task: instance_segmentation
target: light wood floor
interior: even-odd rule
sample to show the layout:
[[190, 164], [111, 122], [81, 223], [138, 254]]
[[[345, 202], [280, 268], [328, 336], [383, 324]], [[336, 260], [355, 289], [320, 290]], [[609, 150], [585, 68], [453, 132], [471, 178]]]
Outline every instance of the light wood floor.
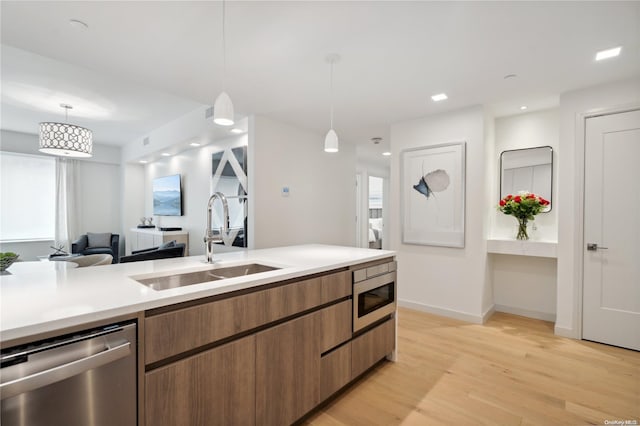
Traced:
[[500, 313], [495, 313], [485, 325], [476, 325], [402, 308], [399, 313], [398, 342], [399, 358], [397, 363], [385, 362], [327, 406], [306, 421], [307, 425], [482, 425], [567, 425], [604, 424], [606, 420], [635, 420], [640, 425], [640, 353], [590, 342], [555, 337], [552, 323]]

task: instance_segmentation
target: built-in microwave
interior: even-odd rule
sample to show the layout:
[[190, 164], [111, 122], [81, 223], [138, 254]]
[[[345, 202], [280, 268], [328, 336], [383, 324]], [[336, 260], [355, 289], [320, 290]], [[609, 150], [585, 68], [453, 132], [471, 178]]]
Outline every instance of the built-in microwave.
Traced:
[[356, 332], [395, 312], [397, 303], [396, 298], [396, 261], [385, 263], [353, 271], [353, 331]]

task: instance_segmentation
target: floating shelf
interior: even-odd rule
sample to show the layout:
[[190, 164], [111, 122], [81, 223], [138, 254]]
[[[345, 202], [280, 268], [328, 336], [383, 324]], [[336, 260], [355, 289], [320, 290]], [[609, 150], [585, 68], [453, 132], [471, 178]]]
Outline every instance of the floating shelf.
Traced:
[[510, 239], [487, 239], [487, 253], [541, 257], [552, 258], [557, 258], [557, 242], [549, 241], [522, 241]]

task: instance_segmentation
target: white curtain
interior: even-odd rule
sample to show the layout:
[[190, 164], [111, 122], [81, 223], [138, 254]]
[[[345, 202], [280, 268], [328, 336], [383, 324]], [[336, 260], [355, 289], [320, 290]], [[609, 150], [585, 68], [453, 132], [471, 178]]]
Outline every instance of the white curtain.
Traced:
[[78, 161], [65, 158], [56, 158], [56, 207], [55, 238], [56, 246], [63, 245], [66, 252], [71, 253], [71, 244], [80, 234], [79, 225], [80, 221], [78, 191], [79, 193], [78, 169], [79, 165]]

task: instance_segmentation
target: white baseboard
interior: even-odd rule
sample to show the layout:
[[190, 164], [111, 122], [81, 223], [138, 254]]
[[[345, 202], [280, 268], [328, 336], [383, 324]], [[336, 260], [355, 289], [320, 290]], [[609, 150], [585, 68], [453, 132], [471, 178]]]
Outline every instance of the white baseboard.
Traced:
[[495, 304], [494, 307], [496, 312], [501, 312], [508, 313], [525, 317], [547, 321], [551, 322], [555, 322], [556, 318], [555, 314], [541, 312], [529, 310], [521, 308]]
[[556, 325], [554, 328], [554, 334], [560, 336], [575, 339], [580, 339], [580, 336], [577, 336], [575, 330], [570, 328], [561, 327]]
[[480, 316], [458, 311], [445, 308], [437, 307], [420, 303], [403, 300], [398, 300], [398, 304], [399, 306], [446, 317], [477, 324], [483, 324], [484, 316]]
[[483, 313], [482, 318], [482, 324], [486, 323], [496, 310], [495, 307], [496, 309], [495, 305], [492, 305]]

